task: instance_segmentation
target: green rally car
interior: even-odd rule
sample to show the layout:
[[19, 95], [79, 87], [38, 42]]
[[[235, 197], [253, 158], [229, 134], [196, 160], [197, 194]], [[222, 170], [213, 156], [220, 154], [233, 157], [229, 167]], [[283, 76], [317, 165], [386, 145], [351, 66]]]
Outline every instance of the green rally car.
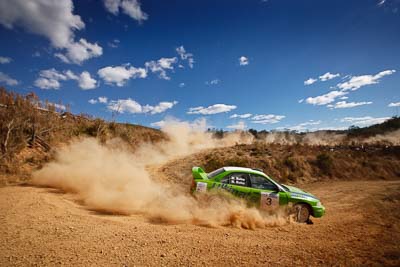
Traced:
[[280, 206], [291, 206], [295, 220], [302, 223], [311, 223], [310, 216], [317, 218], [321, 217], [325, 214], [325, 209], [318, 198], [313, 195], [298, 188], [278, 183], [262, 172], [261, 170], [241, 167], [224, 167], [211, 172], [207, 173], [200, 167], [193, 167], [192, 170], [193, 177], [192, 192], [204, 192], [217, 189], [226, 190], [234, 195], [245, 199], [251, 204], [263, 210], [272, 210]]

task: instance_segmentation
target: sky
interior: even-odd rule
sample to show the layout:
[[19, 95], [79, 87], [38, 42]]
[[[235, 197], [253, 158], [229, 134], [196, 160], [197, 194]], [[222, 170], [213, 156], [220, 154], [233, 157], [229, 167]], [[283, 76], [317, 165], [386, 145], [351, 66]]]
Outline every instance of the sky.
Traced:
[[400, 113], [400, 0], [234, 0], [204, 1], [102, 0], [0, 0], [0, 84], [9, 90], [24, 94], [31, 92], [54, 103], [62, 111], [67, 105], [72, 113], [83, 113], [102, 118], [160, 128], [168, 121], [185, 121], [192, 125], [229, 130], [257, 129], [296, 130], [345, 129], [352, 125], [362, 127], [381, 122]]

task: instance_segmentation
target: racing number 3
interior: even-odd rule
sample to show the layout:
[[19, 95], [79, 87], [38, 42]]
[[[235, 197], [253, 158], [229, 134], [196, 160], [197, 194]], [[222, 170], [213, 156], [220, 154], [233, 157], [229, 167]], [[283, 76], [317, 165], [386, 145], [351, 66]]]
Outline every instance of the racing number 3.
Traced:
[[279, 206], [279, 195], [278, 193], [270, 192], [261, 192], [260, 204], [260, 208], [268, 210], [269, 209], [273, 209], [278, 206]]

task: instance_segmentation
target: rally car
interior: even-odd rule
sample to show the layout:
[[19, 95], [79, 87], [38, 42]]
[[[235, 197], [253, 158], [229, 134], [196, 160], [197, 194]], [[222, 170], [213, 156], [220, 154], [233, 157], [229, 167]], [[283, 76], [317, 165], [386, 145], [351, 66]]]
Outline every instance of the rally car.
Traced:
[[200, 167], [193, 167], [192, 171], [193, 179], [192, 188], [192, 193], [216, 190], [225, 190], [238, 197], [246, 199], [249, 205], [253, 205], [262, 210], [268, 210], [272, 211], [280, 206], [288, 206], [296, 221], [302, 223], [311, 223], [310, 216], [317, 218], [321, 217], [325, 214], [325, 209], [318, 198], [313, 195], [298, 188], [278, 183], [261, 171], [263, 170], [249, 168], [237, 167], [224, 167], [207, 173]]

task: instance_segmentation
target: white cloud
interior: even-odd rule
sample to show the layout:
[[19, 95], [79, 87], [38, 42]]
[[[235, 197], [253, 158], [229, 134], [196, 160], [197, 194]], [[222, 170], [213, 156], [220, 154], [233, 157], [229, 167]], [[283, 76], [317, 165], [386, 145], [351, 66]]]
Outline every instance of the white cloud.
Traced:
[[17, 80], [12, 78], [6, 74], [2, 72], [0, 72], [0, 83], [4, 83], [10, 86], [18, 85], [20, 83]]
[[97, 81], [91, 77], [90, 73], [84, 70], [79, 76], [75, 74], [69, 70], [62, 72], [57, 71], [56, 69], [52, 68], [53, 69], [42, 70], [39, 74], [39, 78], [35, 79], [34, 85], [42, 89], [59, 89], [61, 86], [60, 81], [73, 80], [77, 81], [80, 88], [84, 90], [92, 89], [97, 86]]
[[12, 1], [0, 0], [0, 24], [9, 29], [17, 27], [21, 27], [29, 32], [43, 36], [49, 39], [53, 47], [66, 52], [65, 54], [59, 53], [55, 55], [66, 62], [80, 64], [84, 61], [92, 57], [96, 57], [102, 55], [102, 50], [99, 45], [90, 43], [83, 39], [78, 42], [74, 41], [75, 36], [74, 31], [83, 29], [85, 25], [80, 16], [72, 14], [74, 8], [72, 0], [45, 1], [43, 0], [30, 0], [29, 4], [24, 0], [14, 0]]
[[346, 95], [348, 92], [334, 90], [326, 94], [320, 96], [314, 97], [309, 97], [305, 99], [306, 103], [314, 105], [325, 105], [334, 102], [336, 98]]
[[100, 103], [107, 103], [108, 102], [108, 98], [104, 96], [102, 96], [98, 97], [99, 104]]
[[60, 87], [60, 83], [58, 80], [54, 80], [40, 77], [41, 78], [36, 79], [34, 83], [34, 85], [42, 89], [59, 89]]
[[187, 113], [188, 114], [196, 114], [209, 115], [228, 112], [237, 108], [237, 106], [233, 105], [219, 104], [216, 104], [206, 107], [201, 106], [197, 107], [191, 107]]
[[68, 63], [81, 64], [82, 62], [91, 58], [101, 56], [103, 52], [102, 47], [101, 47], [96, 43], [93, 44], [86, 41], [85, 39], [81, 38], [78, 42], [74, 42], [70, 44], [66, 47], [67, 49], [66, 53], [64, 54], [60, 53], [56, 53], [55, 56], [62, 60], [63, 62]]
[[157, 105], [156, 106], [146, 105], [142, 106], [141, 104], [134, 100], [130, 98], [126, 99], [113, 100], [108, 103], [107, 108], [112, 111], [114, 111], [120, 113], [126, 113], [139, 114], [137, 113], [155, 114], [162, 113], [169, 109], [170, 109], [178, 103], [177, 101], [169, 102], [161, 102]]
[[327, 105], [327, 107], [334, 109], [351, 108], [359, 106], [372, 104], [372, 102], [351, 102], [341, 101], [334, 104]]
[[80, 75], [78, 82], [80, 88], [86, 90], [90, 89], [94, 89], [97, 85], [97, 81], [91, 77], [90, 73], [86, 71], [83, 71]]
[[147, 76], [147, 71], [143, 68], [136, 68], [132, 66], [126, 65], [122, 65], [124, 66], [115, 66], [117, 67], [110, 66], [102, 68], [103, 69], [98, 70], [98, 75], [108, 84], [114, 84], [120, 87], [124, 86], [126, 82], [130, 79], [142, 78], [146, 78]]
[[353, 125], [361, 126], [365, 126], [382, 123], [383, 122], [391, 118], [389, 117], [380, 117], [376, 118], [368, 116], [364, 116], [366, 117], [346, 117], [341, 119], [340, 121], [346, 123], [350, 123]]
[[149, 124], [153, 127], [157, 127], [162, 128], [166, 125], [166, 121], [164, 120], [160, 120], [162, 121], [159, 121], [151, 123]]
[[385, 76], [394, 74], [397, 71], [393, 70], [385, 70], [387, 71], [382, 71], [375, 75], [367, 75], [355, 76], [351, 76], [350, 80], [346, 81], [347, 82], [340, 83], [336, 86], [340, 89], [347, 91], [347, 90], [351, 90], [353, 91], [358, 89], [364, 86], [369, 85], [375, 84], [379, 83], [380, 79]]
[[137, 22], [141, 22], [148, 19], [148, 15], [141, 10], [140, 2], [136, 0], [104, 0], [104, 4], [106, 9], [111, 13], [115, 15], [119, 14], [120, 10], [124, 13], [129, 16], [133, 19], [139, 21]]
[[0, 64], [6, 64], [11, 62], [13, 60], [11, 58], [7, 57], [0, 56]]
[[316, 82], [317, 80], [318, 79], [309, 78], [308, 80], [304, 81], [304, 85], [310, 85]]
[[304, 99], [300, 99], [299, 101], [298, 99], [298, 103], [303, 103], [304, 101]]
[[213, 79], [215, 80], [207, 81], [204, 83], [207, 85], [216, 85], [220, 83], [221, 82], [220, 79]]
[[182, 121], [176, 118], [169, 116], [166, 117], [166, 118], [160, 121], [154, 122], [150, 124], [152, 127], [156, 127], [163, 128], [170, 126], [171, 127], [181, 126], [185, 126], [185, 128], [189, 128], [192, 131], [199, 131], [204, 132], [206, 129], [214, 127], [213, 126], [208, 124], [206, 118], [203, 117], [195, 119], [194, 121]]
[[179, 87], [182, 88], [186, 86], [185, 83], [183, 83], [183, 82], [179, 84]]
[[240, 118], [245, 119], [251, 117], [252, 115], [251, 113], [247, 113], [245, 114], [234, 114], [229, 117], [232, 118]]
[[[325, 74], [318, 76], [319, 80], [323, 81], [327, 81], [335, 78], [340, 76], [340, 74], [339, 73], [335, 74], [329, 73], [331, 72], [326, 72]], [[313, 84], [318, 81], [318, 79], [310, 78], [308, 80], [304, 81], [304, 85], [309, 85]]]
[[193, 54], [191, 53], [187, 53], [184, 47], [182, 46], [176, 48], [176, 52], [177, 52], [181, 59], [182, 60], [186, 60], [190, 68], [193, 68], [194, 62]]
[[25, 0], [18, 0], [8, 1], [2, 0], [0, 3], [0, 23], [10, 30], [16, 26], [20, 26], [33, 33], [47, 37], [55, 48], [65, 48], [73, 39], [74, 35], [73, 31], [82, 29], [86, 26], [81, 19], [81, 17], [72, 13], [73, 9], [73, 4], [71, 0], [48, 1], [38, 0], [30, 0], [28, 5]]
[[[344, 100], [348, 98], [346, 95], [349, 94], [349, 91], [354, 91], [364, 86], [379, 83], [380, 79], [385, 76], [391, 75], [397, 71], [394, 70], [386, 70], [374, 75], [349, 76], [345, 76], [348, 80], [345, 82], [339, 83], [336, 87], [341, 90], [334, 90], [326, 94], [314, 97], [309, 97], [305, 100], [308, 104], [317, 105], [325, 105], [329, 104], [333, 102], [338, 98]], [[355, 102], [347, 103], [346, 101], [342, 101], [337, 103], [339, 108], [344, 108], [362, 105], [371, 104], [368, 102]], [[328, 72], [322, 76], [327, 76], [328, 73], [331, 77], [339, 74], [331, 74]], [[332, 104], [327, 107], [333, 108], [337, 108]]]
[[118, 48], [119, 44], [120, 44], [120, 40], [116, 39], [115, 39], [110, 42], [108, 42], [108, 46], [112, 48]]
[[280, 127], [276, 129], [280, 130], [287, 129], [287, 130], [294, 131], [299, 131], [299, 132], [308, 130], [310, 129], [306, 126], [313, 126], [318, 125], [322, 122], [320, 120], [316, 121], [312, 120], [309, 120], [309, 121], [301, 123], [297, 125], [288, 127]]
[[246, 123], [244, 121], [240, 121], [236, 124], [230, 125], [229, 124], [226, 128], [238, 130], [245, 130], [247, 127]]
[[174, 101], [172, 102], [161, 102], [157, 105], [155, 106], [147, 105], [143, 106], [143, 113], [147, 113], [154, 114], [162, 113], [169, 109], [170, 109], [177, 104], [178, 104], [178, 101]]
[[53, 103], [48, 103], [52, 105], [57, 109], [63, 111], [67, 110], [66, 109], [66, 106], [61, 104]]
[[101, 96], [96, 99], [91, 99], [87, 101], [91, 104], [93, 104], [101, 103], [106, 104], [108, 102], [108, 98], [104, 96]]
[[389, 104], [388, 107], [400, 107], [400, 102], [393, 102]]
[[376, 5], [380, 6], [385, 5], [383, 4], [387, 1], [385, 0], [380, 0], [378, 4]]
[[127, 99], [113, 100], [108, 104], [107, 108], [112, 111], [115, 111], [119, 113], [126, 113], [124, 112], [133, 113], [142, 113], [142, 107], [139, 103], [134, 100], [133, 100], [130, 98]]
[[333, 74], [329, 72], [328, 72], [324, 74], [320, 76], [319, 75], [319, 79], [322, 81], [325, 81], [333, 79], [340, 76], [340, 74], [339, 73], [335, 74]]
[[263, 115], [256, 115], [252, 117], [252, 123], [261, 124], [272, 124], [280, 122], [281, 120], [285, 118], [285, 116], [283, 115], [265, 114], [261, 114]]
[[170, 78], [171, 77], [167, 76], [166, 70], [172, 70], [174, 69], [173, 65], [178, 62], [176, 57], [172, 57], [174, 58], [162, 58], [157, 61], [150, 61], [145, 63], [145, 67], [154, 73], [158, 73], [161, 79], [170, 80]]
[[344, 96], [342, 97], [341, 97], [338, 99], [345, 100], [349, 98], [350, 97]]
[[239, 62], [240, 66], [244, 66], [249, 64], [249, 61], [247, 57], [243, 56], [242, 55], [239, 59]]

